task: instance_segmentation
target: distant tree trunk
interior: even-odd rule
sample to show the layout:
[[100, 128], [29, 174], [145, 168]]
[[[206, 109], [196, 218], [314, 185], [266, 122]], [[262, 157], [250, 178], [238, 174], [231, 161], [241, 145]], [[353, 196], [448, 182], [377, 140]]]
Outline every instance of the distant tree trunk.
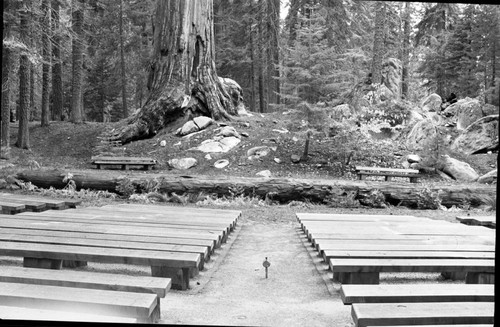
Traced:
[[384, 53], [384, 46], [385, 14], [385, 3], [382, 1], [378, 1], [375, 3], [376, 9], [375, 24], [375, 28], [373, 48], [373, 55], [371, 72], [372, 74], [372, 83], [377, 84], [382, 83], [382, 65]]
[[251, 98], [250, 103], [251, 109], [252, 111], [256, 111], [256, 82], [255, 78], [256, 74], [255, 51], [255, 47], [254, 32], [253, 24], [250, 24], [250, 49], [251, 73]]
[[228, 119], [237, 114], [239, 108], [242, 104], [233, 100], [228, 84], [217, 76], [214, 63], [213, 4], [212, 0], [202, 1], [194, 1], [172, 0], [166, 1], [158, 0], [154, 19], [153, 40], [153, 55], [148, 81], [149, 97], [145, 104], [137, 114], [129, 118], [126, 126], [118, 130], [116, 134], [108, 136], [113, 140], [119, 140], [124, 144], [133, 140], [154, 136], [160, 129], [179, 120], [184, 120], [188, 117], [201, 114], [211, 116], [214, 120]]
[[411, 3], [406, 1], [405, 5], [404, 18], [403, 36], [402, 67], [402, 96], [404, 99], [408, 99], [409, 76], [409, 61], [410, 41], [410, 37], [411, 27], [410, 23], [411, 15], [410, 16], [411, 10]]
[[259, 104], [259, 112], [263, 113], [267, 111], [267, 104], [265, 99], [264, 80], [264, 26], [263, 28], [264, 23], [264, 19], [263, 0], [258, 0], [258, 43], [257, 47], [258, 55], [258, 82]]
[[83, 105], [82, 101], [83, 81], [83, 47], [84, 37], [83, 32], [84, 10], [83, 8], [84, 0], [75, 0], [72, 17], [73, 30], [75, 34], [73, 37], [72, 46], [72, 95], [71, 104], [70, 121], [74, 123], [81, 123], [83, 120]]
[[[23, 149], [29, 149], [29, 126], [28, 124], [29, 120], [28, 113], [29, 115], [30, 95], [29, 91], [30, 85], [30, 64], [27, 53], [21, 52], [20, 56], [19, 75], [19, 123], [18, 136], [16, 146]], [[30, 11], [26, 4], [19, 12], [20, 18], [20, 22], [19, 31], [20, 41], [25, 44], [29, 44], [29, 19], [30, 21], [29, 13]]]
[[123, 118], [129, 117], [128, 116], [127, 100], [126, 83], [125, 62], [124, 51], [123, 28], [123, 0], [120, 0], [119, 27], [120, 54], [121, 71], [122, 105], [122, 110]]
[[269, 27], [270, 29], [269, 34], [270, 42], [269, 47], [270, 51], [269, 62], [269, 79], [271, 99], [271, 103], [278, 104], [280, 103], [280, 84], [279, 55], [279, 39], [280, 27], [279, 29], [280, 21], [280, 0], [272, 0], [268, 1], [269, 13]]
[[291, 47], [293, 46], [297, 37], [297, 34], [298, 12], [301, 5], [301, 0], [291, 0], [290, 3], [290, 7], [288, 15], [288, 25], [289, 33], [288, 46]]
[[51, 61], [50, 54], [50, 43], [49, 39], [50, 27], [50, 21], [49, 0], [42, 0], [42, 54], [43, 58], [42, 71], [42, 93], [41, 116], [41, 126], [44, 127], [49, 125], [49, 83], [50, 61]]
[[[8, 159], [10, 157], [9, 153], [10, 143], [10, 101], [10, 78], [12, 59], [11, 50], [3, 44], [2, 51], [2, 79], [1, 102], [1, 145], [0, 143], [1, 149], [0, 157]], [[10, 35], [11, 25], [5, 19], [3, 22], [3, 40], [6, 40]], [[10, 0], [4, 0], [3, 4], [4, 14], [10, 12], [11, 6]]]
[[51, 12], [53, 37], [52, 38], [53, 43], [52, 48], [53, 63], [52, 68], [52, 105], [51, 114], [52, 120], [58, 121], [62, 121], [64, 100], [63, 95], [62, 73], [61, 52], [61, 34], [59, 30], [60, 22], [60, 7], [59, 0], [51, 0], [51, 5], [52, 9]]

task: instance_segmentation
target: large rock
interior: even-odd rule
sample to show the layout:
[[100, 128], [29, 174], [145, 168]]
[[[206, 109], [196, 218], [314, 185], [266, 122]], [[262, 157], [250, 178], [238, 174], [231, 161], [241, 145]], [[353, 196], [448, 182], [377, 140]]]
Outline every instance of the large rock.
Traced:
[[479, 101], [480, 100], [467, 98], [462, 101], [456, 102], [457, 108], [457, 119], [456, 126], [457, 130], [464, 130], [473, 123], [482, 118], [483, 114], [482, 107]]
[[183, 136], [199, 131], [199, 127], [196, 125], [194, 121], [190, 120], [191, 121], [186, 122], [183, 126], [176, 131], [176, 134], [180, 136]]
[[206, 128], [211, 124], [213, 123], [213, 121], [210, 117], [202, 116], [198, 116], [200, 117], [195, 117], [193, 120], [196, 125], [198, 126], [199, 130], [202, 130]]
[[444, 155], [442, 160], [440, 162], [440, 170], [452, 177], [456, 180], [466, 182], [471, 182], [475, 181], [480, 177], [477, 173], [469, 164], [450, 157], [448, 155]]
[[234, 137], [241, 138], [240, 134], [238, 133], [234, 127], [230, 126], [223, 126], [219, 131], [217, 135], [219, 136], [228, 137]]
[[196, 165], [197, 164], [197, 160], [194, 158], [183, 158], [179, 159], [172, 159], [168, 160], [168, 163], [172, 168], [181, 170], [185, 170], [190, 168]]
[[478, 120], [466, 128], [455, 140], [451, 145], [451, 149], [455, 151], [470, 154], [475, 151], [489, 145], [498, 140], [498, 131], [499, 115], [489, 115]]
[[351, 109], [348, 104], [342, 104], [326, 110], [329, 116], [329, 117], [337, 121], [340, 121], [351, 116]]
[[442, 99], [438, 94], [434, 93], [432, 93], [424, 99], [421, 103], [421, 107], [423, 112], [440, 112], [441, 105], [442, 103]]
[[478, 183], [487, 184], [497, 183], [497, 175], [498, 169], [495, 169], [479, 177], [477, 181]]
[[424, 157], [428, 157], [430, 151], [434, 150], [436, 146], [436, 141], [438, 136], [437, 127], [435, 120], [431, 118], [427, 118], [423, 120], [416, 123], [412, 129], [407, 137], [406, 144], [410, 151], [419, 153]]
[[196, 150], [201, 151], [205, 153], [224, 153], [229, 151], [242, 141], [238, 138], [232, 136], [230, 137], [225, 137], [218, 140], [209, 139], [204, 141], [197, 147], [192, 149]]

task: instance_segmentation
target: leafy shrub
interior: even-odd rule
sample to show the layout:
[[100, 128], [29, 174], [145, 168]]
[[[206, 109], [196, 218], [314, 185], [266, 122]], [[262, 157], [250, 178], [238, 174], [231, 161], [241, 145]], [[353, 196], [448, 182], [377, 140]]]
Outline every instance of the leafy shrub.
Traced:
[[116, 191], [126, 197], [129, 197], [136, 192], [136, 188], [135, 186], [130, 179], [125, 177], [126, 178], [123, 178], [118, 181], [118, 185], [116, 187]]
[[329, 193], [325, 198], [323, 202], [327, 205], [334, 208], [356, 208], [360, 206], [359, 202], [356, 198], [358, 193], [355, 191], [344, 190], [342, 187], [338, 189], [331, 189]]
[[386, 208], [387, 206], [385, 196], [380, 190], [376, 189], [372, 189], [368, 194], [358, 195], [360, 204], [370, 207], [377, 208]]
[[420, 209], [439, 209], [441, 206], [441, 202], [442, 200], [440, 194], [443, 191], [439, 190], [433, 192], [428, 188], [423, 188], [418, 192], [416, 193], [417, 199], [417, 208]]

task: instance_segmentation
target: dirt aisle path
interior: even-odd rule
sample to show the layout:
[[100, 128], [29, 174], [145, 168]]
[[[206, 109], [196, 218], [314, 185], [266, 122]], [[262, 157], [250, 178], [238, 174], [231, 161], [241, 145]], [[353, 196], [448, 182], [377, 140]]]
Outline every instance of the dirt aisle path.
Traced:
[[[190, 291], [171, 291], [162, 302], [162, 323], [177, 324], [229, 325], [248, 326], [352, 326], [349, 306], [344, 306], [336, 293], [331, 294], [297, 232], [299, 225], [293, 220], [276, 223], [257, 221], [243, 217], [237, 233], [222, 250], [219, 258], [210, 262], [210, 266], [194, 281]], [[266, 256], [271, 264], [269, 271], [269, 278], [265, 280], [265, 272], [262, 264]]]

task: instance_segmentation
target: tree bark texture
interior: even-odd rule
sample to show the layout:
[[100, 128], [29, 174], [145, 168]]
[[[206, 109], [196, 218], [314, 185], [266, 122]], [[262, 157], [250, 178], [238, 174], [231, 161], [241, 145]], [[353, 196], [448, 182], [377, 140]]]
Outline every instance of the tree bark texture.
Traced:
[[384, 54], [385, 49], [384, 48], [385, 14], [385, 3], [382, 1], [377, 1], [375, 4], [376, 8], [375, 23], [375, 28], [373, 48], [373, 52], [372, 67], [371, 71], [372, 73], [372, 82], [375, 84], [382, 84], [382, 65]]
[[52, 38], [53, 42], [52, 47], [53, 62], [52, 69], [52, 103], [51, 114], [52, 120], [61, 121], [63, 114], [63, 106], [64, 100], [63, 95], [62, 72], [61, 51], [61, 35], [59, 29], [60, 24], [59, 22], [60, 18], [59, 14], [60, 10], [59, 0], [51, 0], [51, 5], [52, 9], [51, 12], [53, 36]]
[[[11, 50], [4, 46], [2, 48], [2, 79], [1, 102], [1, 145], [0, 143], [1, 149], [0, 158], [9, 158], [10, 138], [10, 120], [11, 116], [10, 107], [10, 77], [12, 60], [11, 55]], [[5, 20], [3, 23], [3, 40], [7, 39], [10, 35], [10, 25]], [[4, 12], [8, 12], [10, 8], [10, 1], [4, 1]]]
[[49, 125], [49, 84], [50, 62], [51, 61], [50, 54], [50, 43], [49, 39], [50, 27], [50, 21], [49, 0], [42, 0], [42, 54], [43, 58], [42, 71], [42, 92], [41, 115], [41, 126], [44, 127]]
[[[125, 176], [122, 171], [101, 171], [97, 172], [87, 171], [71, 171], [75, 183], [78, 189], [83, 188], [116, 192], [116, 188], [125, 177], [135, 186], [138, 192], [142, 191], [141, 185], [145, 185], [147, 181], [156, 180], [159, 184], [159, 192], [180, 194], [189, 193], [196, 194], [200, 192], [222, 196], [230, 196], [235, 193], [272, 199], [283, 203], [294, 200], [308, 200], [314, 202], [323, 202], [339, 192], [355, 192], [358, 200], [376, 189], [383, 193], [387, 201], [395, 205], [414, 207], [419, 199], [418, 193], [426, 188], [433, 192], [441, 189], [441, 198], [443, 206], [461, 205], [465, 202], [469, 202], [473, 206], [478, 206], [484, 204], [491, 204], [491, 200], [496, 198], [496, 187], [477, 184], [459, 185], [446, 185], [430, 187], [425, 185], [410, 183], [396, 183], [338, 180], [311, 180], [280, 178], [267, 179], [263, 178], [228, 177], [219, 176], [215, 177], [195, 175], [191, 176], [159, 174], [137, 174], [129, 173]], [[56, 188], [62, 188], [67, 185], [62, 181], [67, 172], [58, 170], [27, 170], [18, 173], [16, 177], [23, 181], [30, 182], [39, 187], [46, 188], [52, 186]]]
[[213, 4], [212, 0], [203, 1], [199, 0], [195, 1], [172, 0], [166, 1], [157, 0], [153, 32], [153, 53], [148, 81], [149, 96], [146, 102], [139, 112], [128, 120], [126, 126], [110, 137], [113, 140], [119, 140], [124, 144], [137, 139], [152, 137], [161, 129], [169, 124], [192, 114], [211, 116], [214, 120], [229, 119], [238, 114], [237, 107], [233, 102], [223, 83], [217, 76], [214, 63]]
[[403, 21], [404, 21], [403, 33], [402, 66], [402, 86], [401, 88], [402, 92], [402, 96], [405, 100], [408, 98], [409, 76], [409, 63], [410, 43], [411, 23], [410, 25], [411, 13], [411, 5], [410, 1], [405, 3], [405, 8]]
[[81, 123], [83, 120], [83, 103], [82, 99], [83, 85], [83, 59], [84, 37], [83, 33], [84, 13], [83, 5], [85, 0], [75, 0], [72, 16], [73, 32], [76, 34], [73, 36], [72, 47], [72, 93], [71, 104], [70, 121], [74, 123]]
[[[20, 56], [19, 73], [19, 125], [16, 146], [20, 148], [27, 149], [29, 148], [29, 117], [30, 95], [30, 64], [27, 53], [21, 52]], [[28, 10], [25, 8], [20, 11], [20, 40], [25, 44], [29, 44], [29, 15]]]
[[119, 30], [120, 52], [121, 74], [122, 101], [122, 110], [123, 118], [129, 117], [128, 116], [127, 100], [126, 81], [125, 64], [123, 32], [123, 0], [120, 0], [120, 6], [119, 15], [120, 13], [119, 22]]
[[265, 98], [264, 75], [264, 65], [265, 67], [264, 58], [264, 15], [263, 0], [259, 0], [257, 5], [258, 11], [258, 27], [257, 25], [258, 32], [258, 36], [257, 40], [258, 42], [257, 46], [258, 56], [258, 83], [259, 105], [259, 112], [263, 113], [267, 112], [267, 102]]

